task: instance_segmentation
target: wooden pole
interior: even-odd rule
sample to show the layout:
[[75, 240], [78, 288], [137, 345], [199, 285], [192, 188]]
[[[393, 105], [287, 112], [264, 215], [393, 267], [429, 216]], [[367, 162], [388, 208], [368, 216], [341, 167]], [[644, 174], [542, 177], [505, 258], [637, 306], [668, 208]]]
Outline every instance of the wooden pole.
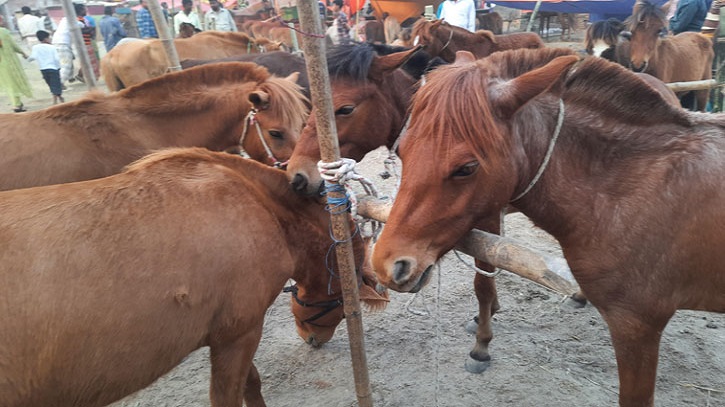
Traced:
[[536, 3], [530, 18], [529, 22], [528, 22], [526, 31], [529, 32], [531, 31], [533, 27], [533, 23], [537, 16], [542, 2], [542, 0], [538, 0]]
[[169, 29], [168, 24], [164, 16], [163, 11], [158, 1], [159, 0], [146, 0], [147, 5], [164, 48], [169, 64], [168, 71], [180, 71], [181, 67], [178, 55], [174, 44], [174, 40]]
[[[311, 100], [317, 111], [316, 121], [322, 161], [327, 162], [339, 161], [340, 155], [333, 110], [328, 70], [325, 52], [324, 34], [321, 27], [317, 1], [303, 0], [297, 2], [302, 31], [304, 32], [302, 40], [310, 85]], [[350, 346], [357, 399], [360, 407], [372, 407], [372, 397], [364, 346], [362, 319], [354, 257], [352, 248], [348, 212], [331, 212], [332, 231], [334, 239], [342, 243], [335, 245], [344, 303], [344, 311]], [[328, 200], [339, 200], [345, 197], [345, 192], [327, 191]]]
[[[552, 256], [538, 252], [513, 239], [500, 236], [478, 230], [473, 230], [457, 243], [456, 249], [492, 265], [509, 271], [562, 294], [569, 295], [578, 291], [578, 287], [565, 260], [559, 257]], [[366, 196], [359, 196], [358, 201], [358, 214], [382, 222], [387, 220], [392, 205], [391, 201], [386, 201]]]
[[684, 82], [675, 82], [667, 83], [666, 86], [675, 92], [697, 90], [703, 90], [712, 88], [718, 85], [716, 79], [711, 79], [707, 80], [703, 80]]
[[78, 52], [84, 81], [89, 90], [95, 89], [97, 85], [95, 76], [93, 71], [85, 42], [83, 40], [81, 30], [77, 23], [78, 19], [72, 0], [62, 0], [62, 6], [68, 25], [73, 44]]

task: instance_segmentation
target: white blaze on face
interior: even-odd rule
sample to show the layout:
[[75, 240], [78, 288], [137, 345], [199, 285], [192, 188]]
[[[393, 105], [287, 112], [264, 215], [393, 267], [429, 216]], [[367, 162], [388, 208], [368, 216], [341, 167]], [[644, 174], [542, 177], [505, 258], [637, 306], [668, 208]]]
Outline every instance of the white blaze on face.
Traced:
[[418, 34], [414, 39], [413, 44], [413, 46], [417, 46], [419, 44], [420, 38]]
[[597, 57], [601, 57], [601, 55], [603, 52], [611, 47], [611, 45], [607, 44], [605, 41], [600, 39], [595, 42], [593, 46], [593, 55]]

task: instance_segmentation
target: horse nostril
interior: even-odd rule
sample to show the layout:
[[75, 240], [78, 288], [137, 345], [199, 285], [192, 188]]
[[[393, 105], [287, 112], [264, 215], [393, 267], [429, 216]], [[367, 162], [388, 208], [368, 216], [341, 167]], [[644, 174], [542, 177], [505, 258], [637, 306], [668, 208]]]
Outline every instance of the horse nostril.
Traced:
[[308, 181], [306, 177], [300, 173], [296, 173], [291, 182], [292, 187], [295, 192], [299, 193], [304, 192], [308, 185]]
[[393, 270], [393, 281], [397, 284], [402, 284], [407, 278], [410, 272], [411, 268], [410, 262], [406, 260], [399, 260], [394, 263]]

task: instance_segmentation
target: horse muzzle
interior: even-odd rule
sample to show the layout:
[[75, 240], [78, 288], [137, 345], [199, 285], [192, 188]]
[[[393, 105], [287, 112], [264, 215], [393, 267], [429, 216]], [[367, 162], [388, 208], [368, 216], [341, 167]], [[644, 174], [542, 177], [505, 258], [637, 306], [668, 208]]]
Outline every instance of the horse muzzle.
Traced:
[[394, 262], [391, 272], [391, 279], [387, 286], [395, 291], [404, 292], [408, 292], [415, 293], [421, 290], [430, 280], [432, 274], [433, 264], [429, 265], [421, 272], [416, 272], [417, 264], [415, 260], [404, 258], [400, 258]]

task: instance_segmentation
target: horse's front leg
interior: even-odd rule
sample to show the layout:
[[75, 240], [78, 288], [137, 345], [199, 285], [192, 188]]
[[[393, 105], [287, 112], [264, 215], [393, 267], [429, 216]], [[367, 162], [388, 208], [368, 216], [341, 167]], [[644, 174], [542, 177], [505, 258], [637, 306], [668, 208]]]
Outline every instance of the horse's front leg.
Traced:
[[619, 376], [619, 399], [620, 407], [654, 407], [654, 396], [660, 339], [662, 332], [673, 313], [664, 316], [660, 310], [648, 310], [644, 307], [636, 311], [624, 310], [620, 308], [609, 307], [605, 310], [599, 309], [609, 327], [616, 356]]
[[210, 345], [211, 361], [211, 378], [210, 395], [212, 407], [242, 407], [245, 396], [249, 395], [252, 402], [258, 402], [258, 404], [246, 404], [250, 407], [257, 407], [264, 406], [260, 391], [253, 389], [246, 391], [246, 385], [251, 382], [252, 386], [258, 381], [260, 387], [259, 375], [253, 365], [253, 358], [260, 340], [262, 332], [262, 323], [241, 335], [231, 332], [213, 332], [209, 335], [214, 339]]
[[244, 392], [244, 402], [247, 407], [266, 407], [266, 404], [261, 393], [261, 379], [258, 371], [255, 365], [252, 364], [247, 378], [245, 391]]
[[[493, 277], [487, 277], [477, 273], [474, 278], [474, 289], [479, 305], [478, 315], [476, 319], [476, 341], [474, 347], [469, 354], [471, 358], [465, 364], [466, 370], [472, 373], [480, 373], [487, 369], [491, 358], [488, 350], [488, 346], [493, 337], [491, 322], [492, 322], [492, 317], [500, 307], [497, 296], [495, 281]], [[475, 227], [490, 233], [499, 234], [502, 228], [502, 223], [503, 215], [497, 216], [478, 223]], [[477, 259], [475, 263], [478, 268], [488, 272], [494, 272], [495, 267]]]

